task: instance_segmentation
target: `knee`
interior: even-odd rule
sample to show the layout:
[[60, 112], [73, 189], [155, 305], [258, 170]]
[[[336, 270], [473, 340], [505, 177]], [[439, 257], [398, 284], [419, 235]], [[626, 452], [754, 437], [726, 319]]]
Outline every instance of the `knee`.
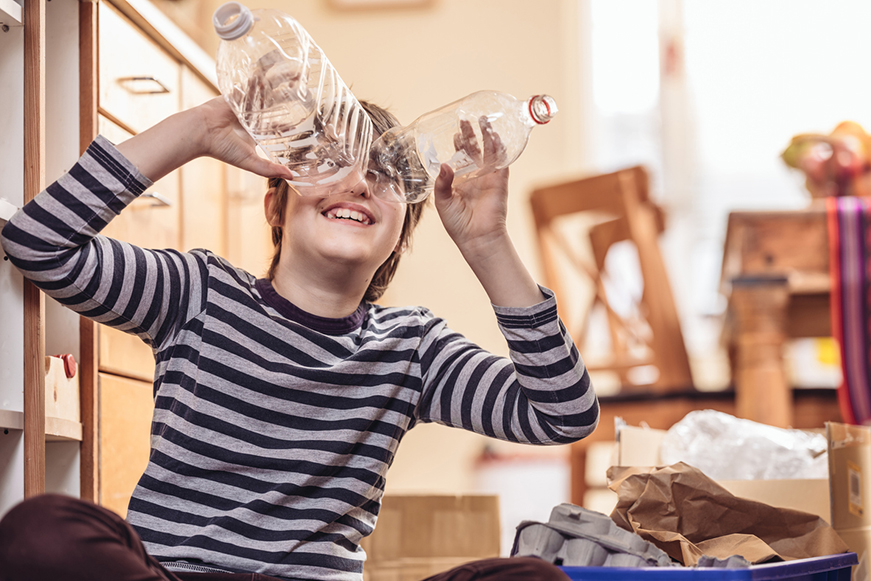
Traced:
[[511, 559], [514, 563], [517, 570], [523, 576], [521, 578], [539, 581], [566, 581], [569, 579], [566, 573], [562, 571], [559, 567], [549, 562], [537, 557], [516, 557]]
[[30, 532], [35, 527], [32, 525], [45, 523], [60, 518], [68, 507], [82, 501], [70, 497], [53, 494], [44, 494], [27, 499], [14, 506], [0, 521], [0, 533], [7, 534], [14, 531], [16, 536]]
[[0, 570], [12, 568], [14, 563], [24, 560], [32, 562], [40, 557], [43, 551], [57, 552], [58, 544], [53, 541], [65, 538], [67, 532], [64, 523], [64, 515], [68, 513], [70, 508], [81, 501], [73, 498], [60, 495], [41, 495], [26, 500], [13, 507], [0, 521]]

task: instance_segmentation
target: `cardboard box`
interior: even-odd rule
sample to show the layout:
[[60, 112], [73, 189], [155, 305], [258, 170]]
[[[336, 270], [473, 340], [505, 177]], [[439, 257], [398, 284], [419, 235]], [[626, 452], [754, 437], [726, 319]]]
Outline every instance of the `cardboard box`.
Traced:
[[360, 544], [368, 554], [363, 577], [369, 581], [416, 581], [470, 561], [500, 556], [500, 526], [498, 497], [494, 495], [384, 495], [375, 531]]
[[[828, 522], [832, 522], [829, 498], [829, 479], [791, 479], [789, 480], [726, 480], [717, 482], [734, 495], [778, 507], [798, 510], [818, 515]], [[660, 445], [667, 431], [645, 428], [625, 426], [620, 429], [617, 451], [616, 466], [663, 466], [659, 453]]]
[[837, 423], [827, 423], [826, 428], [828, 443], [828, 452], [832, 521], [832, 526], [852, 551], [857, 553], [861, 563], [868, 563], [868, 549], [871, 545], [871, 474], [871, 428]]

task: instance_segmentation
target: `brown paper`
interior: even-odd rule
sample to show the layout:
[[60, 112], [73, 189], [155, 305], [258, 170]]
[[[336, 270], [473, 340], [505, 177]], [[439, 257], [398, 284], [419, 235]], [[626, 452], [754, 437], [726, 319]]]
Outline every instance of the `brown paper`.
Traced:
[[733, 555], [740, 555], [752, 563], [763, 562], [778, 557], [785, 560], [815, 557], [845, 552], [849, 549], [831, 527], [819, 516], [794, 510], [774, 507], [758, 502], [736, 497], [697, 469], [683, 463], [657, 468], [634, 468], [612, 467], [608, 470], [609, 487], [618, 494], [619, 499], [611, 517], [621, 527], [636, 533], [665, 551], [669, 556], [687, 566], [695, 565], [702, 555], [725, 559]]

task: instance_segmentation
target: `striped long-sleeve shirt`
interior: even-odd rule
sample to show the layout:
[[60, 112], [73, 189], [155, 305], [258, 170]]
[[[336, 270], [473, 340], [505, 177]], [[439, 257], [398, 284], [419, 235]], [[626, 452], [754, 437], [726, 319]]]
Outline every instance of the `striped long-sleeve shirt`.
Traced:
[[138, 335], [153, 348], [156, 364], [154, 387], [155, 403], [149, 463], [130, 500], [128, 518], [152, 555], [172, 568], [188, 562], [230, 572], [256, 572], [287, 579], [360, 581], [365, 555], [358, 544], [375, 526], [388, 469], [404, 434], [418, 422], [435, 422], [511, 441], [538, 444], [569, 443], [590, 434], [598, 420], [598, 404], [579, 354], [559, 319], [553, 294], [532, 308], [494, 308], [511, 357], [497, 357], [468, 341], [425, 308], [388, 308], [364, 302], [355, 313], [343, 319], [324, 319], [303, 312], [277, 294], [268, 280], [256, 278], [208, 251], [147, 250], [97, 234], [104, 226], [151, 183], [105, 139], [99, 137], [72, 169], [14, 216], [2, 231], [3, 249], [24, 275], [64, 305], [101, 323]]

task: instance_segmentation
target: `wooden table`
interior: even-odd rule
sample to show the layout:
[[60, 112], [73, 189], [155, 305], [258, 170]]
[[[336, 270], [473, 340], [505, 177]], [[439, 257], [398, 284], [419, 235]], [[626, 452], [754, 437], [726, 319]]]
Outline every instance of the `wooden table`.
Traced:
[[736, 415], [763, 423], [783, 427], [793, 425], [792, 393], [784, 363], [784, 344], [788, 338], [831, 336], [829, 305], [830, 283], [826, 215], [824, 206], [815, 205], [806, 209], [793, 211], [733, 212], [729, 215], [721, 278], [721, 292], [729, 299], [722, 338], [730, 354], [735, 392]]

